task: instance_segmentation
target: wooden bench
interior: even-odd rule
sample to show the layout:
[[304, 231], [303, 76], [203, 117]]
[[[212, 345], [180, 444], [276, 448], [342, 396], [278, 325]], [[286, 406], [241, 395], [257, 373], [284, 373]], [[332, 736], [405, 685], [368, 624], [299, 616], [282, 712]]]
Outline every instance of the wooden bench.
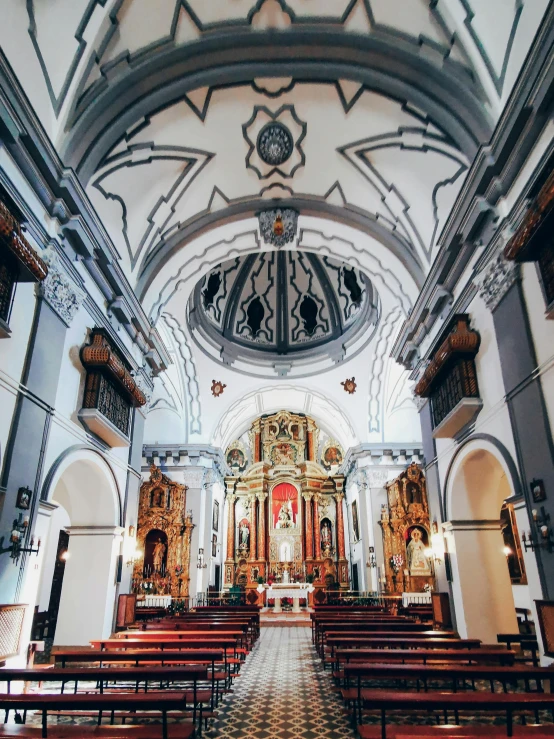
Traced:
[[[388, 710], [415, 711], [425, 712], [434, 710], [442, 712], [448, 724], [448, 712], [471, 711], [492, 711], [506, 714], [506, 735], [510, 738], [513, 734], [513, 715], [515, 711], [554, 710], [554, 694], [533, 692], [534, 693], [493, 693], [483, 692], [459, 693], [447, 693], [431, 692], [423, 693], [377, 690], [369, 690], [364, 695], [364, 702], [369, 705], [369, 710], [379, 710], [381, 719], [381, 739], [386, 739], [387, 733], [386, 714]], [[375, 733], [366, 731], [365, 725], [358, 725], [358, 731], [361, 739], [366, 739]]]
[[388, 653], [396, 649], [411, 650], [427, 649], [460, 650], [479, 649], [482, 642], [478, 639], [466, 639], [424, 638], [413, 638], [409, 637], [399, 638], [377, 638], [361, 636], [347, 636], [343, 635], [333, 636], [329, 634], [326, 641], [327, 645], [331, 650], [331, 661], [333, 661], [334, 652], [336, 648], [359, 647], [371, 648], [384, 650], [387, 656], [382, 655], [384, 659], [388, 658]]
[[[415, 681], [417, 691], [421, 682], [427, 692], [427, 680], [439, 680], [450, 685], [452, 692], [458, 692], [460, 680], [464, 688], [466, 680], [470, 680], [473, 688], [475, 680], [488, 680], [493, 693], [495, 682], [499, 682], [506, 693], [508, 684], [524, 682], [526, 691], [530, 692], [530, 682], [535, 682], [536, 692], [543, 692], [543, 681], [550, 682], [554, 676], [554, 669], [549, 667], [520, 666], [516, 667], [476, 665], [417, 665], [411, 664], [407, 665], [373, 664], [355, 663], [344, 667], [344, 674], [346, 685], [342, 692], [344, 701], [355, 703], [360, 724], [363, 703], [366, 699], [366, 694], [372, 691], [362, 687], [362, 680], [408, 680]], [[356, 688], [350, 688], [350, 681], [353, 677], [356, 681]]]
[[[48, 714], [52, 711], [68, 710], [77, 711], [93, 711], [98, 713], [98, 724], [100, 725], [103, 712], [122, 711], [139, 711], [160, 712], [162, 719], [162, 739], [168, 739], [167, 720], [167, 712], [172, 711], [184, 712], [187, 710], [186, 697], [183, 692], [168, 692], [151, 694], [115, 693], [87, 695], [51, 694], [32, 694], [14, 695], [6, 693], [0, 694], [0, 710], [14, 710], [24, 713], [30, 710], [40, 711], [42, 715], [42, 726], [41, 737], [48, 737]], [[192, 724], [187, 736], [192, 737], [195, 731]]]
[[[519, 644], [522, 652], [527, 651], [531, 652], [533, 665], [537, 666], [539, 663], [539, 656], [538, 658], [539, 649], [538, 642], [535, 636], [523, 634], [498, 634], [497, 637], [498, 643], [505, 644], [509, 650], [512, 644]], [[526, 657], [520, 658], [516, 657], [516, 661], [527, 661]]]
[[[48, 739], [80, 739], [97, 737], [99, 739], [162, 739], [163, 729], [162, 725], [151, 724], [147, 725], [104, 725], [100, 726], [84, 725], [57, 725], [48, 727]], [[42, 728], [26, 725], [0, 724], [0, 737], [14, 737], [36, 739], [42, 738]], [[167, 739], [189, 739], [195, 735], [195, 728], [190, 724], [170, 724], [167, 728]]]
[[367, 631], [358, 628], [358, 626], [347, 625], [344, 629], [337, 629], [333, 627], [326, 631], [320, 631], [319, 644], [316, 640], [316, 647], [322, 656], [323, 652], [326, 643], [331, 639], [338, 637], [342, 637], [347, 638], [352, 637], [357, 638], [361, 634], [365, 637], [374, 639], [387, 640], [392, 640], [396, 643], [400, 640], [417, 638], [418, 640], [441, 639], [459, 641], [459, 636], [457, 632], [451, 631], [421, 631], [416, 633], [399, 631], [398, 632], [385, 630], [375, 631]]
[[182, 649], [192, 649], [196, 648], [203, 649], [220, 649], [232, 651], [236, 658], [239, 648], [237, 644], [238, 638], [215, 637], [207, 638], [203, 636], [199, 636], [196, 638], [179, 638], [148, 640], [143, 640], [139, 638], [129, 639], [116, 639], [94, 640], [90, 642], [93, 648], [102, 651], [136, 650], [137, 649], [144, 651], [150, 649], [162, 651], [167, 650], [175, 651]]

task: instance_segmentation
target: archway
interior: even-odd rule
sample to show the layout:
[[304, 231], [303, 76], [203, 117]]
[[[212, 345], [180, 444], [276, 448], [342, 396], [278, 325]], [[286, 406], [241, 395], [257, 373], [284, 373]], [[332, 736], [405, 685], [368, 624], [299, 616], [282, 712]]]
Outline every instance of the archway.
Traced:
[[487, 643], [495, 643], [499, 633], [513, 633], [518, 631], [511, 581], [505, 555], [500, 513], [504, 501], [514, 494], [514, 484], [507, 462], [492, 443], [477, 439], [466, 444], [452, 461], [445, 485], [446, 505], [450, 520], [443, 525], [452, 570], [452, 589], [458, 630], [463, 637], [478, 638]]
[[[44, 492], [49, 500], [65, 510], [69, 519], [69, 544], [60, 598], [54, 645], [87, 645], [90, 639], [106, 637], [111, 633], [116, 592], [116, 572], [123, 529], [119, 526], [120, 512], [120, 501], [117, 486], [110, 467], [101, 456], [92, 450], [81, 449], [69, 454], [55, 464], [47, 480], [47, 488]], [[58, 531], [51, 530], [49, 536], [58, 536]]]

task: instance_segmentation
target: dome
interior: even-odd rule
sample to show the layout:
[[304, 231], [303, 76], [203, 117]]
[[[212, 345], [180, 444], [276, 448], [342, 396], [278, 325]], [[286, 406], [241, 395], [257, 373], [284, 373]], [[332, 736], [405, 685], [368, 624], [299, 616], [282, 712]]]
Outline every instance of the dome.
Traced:
[[193, 337], [202, 349], [223, 363], [245, 370], [245, 362], [255, 375], [260, 369], [270, 367], [273, 375], [285, 375], [295, 367], [295, 374], [317, 361], [321, 368], [330, 368], [361, 350], [373, 333], [377, 317], [377, 296], [369, 278], [360, 270], [328, 257], [300, 251], [274, 251], [241, 256], [217, 265], [196, 285], [189, 302], [188, 318]]

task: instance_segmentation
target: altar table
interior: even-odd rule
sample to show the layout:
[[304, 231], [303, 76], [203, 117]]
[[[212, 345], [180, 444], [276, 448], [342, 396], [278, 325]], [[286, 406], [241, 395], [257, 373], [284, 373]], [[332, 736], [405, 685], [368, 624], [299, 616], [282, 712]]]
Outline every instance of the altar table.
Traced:
[[402, 606], [407, 607], [410, 605], [431, 605], [431, 593], [425, 593], [427, 592], [419, 593], [408, 593], [404, 592], [402, 595]]
[[299, 599], [308, 599], [308, 594], [310, 591], [310, 585], [306, 583], [290, 583], [288, 584], [274, 584], [267, 589], [266, 594], [268, 599], [274, 599], [275, 603], [274, 609], [274, 613], [278, 613], [282, 612], [281, 603], [281, 598], [291, 598], [293, 602], [292, 613], [301, 613]]

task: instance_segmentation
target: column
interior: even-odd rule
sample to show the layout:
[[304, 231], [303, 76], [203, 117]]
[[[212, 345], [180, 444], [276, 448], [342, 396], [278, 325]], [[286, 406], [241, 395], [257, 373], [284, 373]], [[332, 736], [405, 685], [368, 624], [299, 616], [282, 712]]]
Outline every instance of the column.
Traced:
[[[480, 295], [492, 313], [507, 404], [509, 409], [523, 491], [526, 499], [529, 518], [536, 505], [531, 499], [530, 482], [535, 478], [543, 480], [547, 491], [554, 490], [554, 461], [552, 449], [552, 435], [546, 409], [541, 378], [533, 375], [538, 365], [529, 323], [529, 319], [521, 282], [519, 265], [505, 260], [500, 253], [489, 265], [485, 273], [486, 279], [483, 283]], [[535, 552], [544, 598], [549, 599], [554, 598], [554, 559], [547, 550], [540, 549]], [[554, 519], [554, 498], [551, 494], [541, 503], [549, 515]], [[540, 598], [542, 594], [536, 593], [531, 597]]]
[[[50, 249], [40, 253], [41, 257], [48, 265], [48, 277], [36, 288], [37, 298], [34, 315], [21, 382], [29, 390], [28, 394], [19, 394], [17, 400], [10, 431], [3, 457], [4, 465], [0, 487], [6, 489], [0, 517], [0, 534], [8, 541], [14, 519], [19, 512], [15, 506], [19, 487], [29, 487], [33, 493], [30, 510], [30, 523], [24, 545], [28, 546], [36, 524], [40, 497], [40, 484], [44, 474], [44, 459], [48, 441], [53, 410], [55, 404], [67, 330], [85, 297], [64, 272], [59, 269], [58, 259], [54, 250]], [[21, 597], [25, 566], [29, 559], [29, 555], [23, 554], [17, 567], [8, 556], [0, 557], [0, 591], [4, 603], [17, 602]]]
[[321, 533], [319, 521], [319, 502], [320, 498], [318, 494], [314, 495], [313, 504], [314, 529], [315, 551], [315, 559], [320, 561], [321, 557]]
[[344, 496], [343, 492], [334, 495], [336, 502], [337, 526], [337, 550], [339, 559], [345, 559], [345, 549], [344, 526], [343, 504]]
[[258, 538], [258, 560], [266, 560], [266, 510], [265, 501], [268, 496], [267, 493], [258, 493], [257, 495], [259, 511]]
[[499, 520], [489, 521], [455, 521], [444, 524], [452, 566], [453, 580], [453, 596], [458, 631], [463, 638], [478, 638], [489, 644], [495, 643], [498, 633], [517, 633], [518, 629], [511, 583], [503, 549], [504, 544]]
[[313, 560], [313, 529], [312, 506], [312, 493], [304, 493], [303, 496], [305, 503], [305, 524], [306, 560]]
[[123, 527], [69, 527], [69, 554], [65, 568], [55, 640], [55, 645], [68, 646], [88, 646], [91, 637], [106, 638], [111, 634], [116, 589], [115, 582], [116, 565], [122, 538]]
[[251, 507], [250, 526], [250, 561], [256, 561], [257, 539], [257, 515], [256, 496], [252, 495], [250, 498]]
[[227, 560], [234, 562], [235, 552], [235, 530], [236, 526], [235, 519], [235, 504], [237, 496], [234, 494], [227, 494], [226, 499], [228, 510], [227, 533]]

